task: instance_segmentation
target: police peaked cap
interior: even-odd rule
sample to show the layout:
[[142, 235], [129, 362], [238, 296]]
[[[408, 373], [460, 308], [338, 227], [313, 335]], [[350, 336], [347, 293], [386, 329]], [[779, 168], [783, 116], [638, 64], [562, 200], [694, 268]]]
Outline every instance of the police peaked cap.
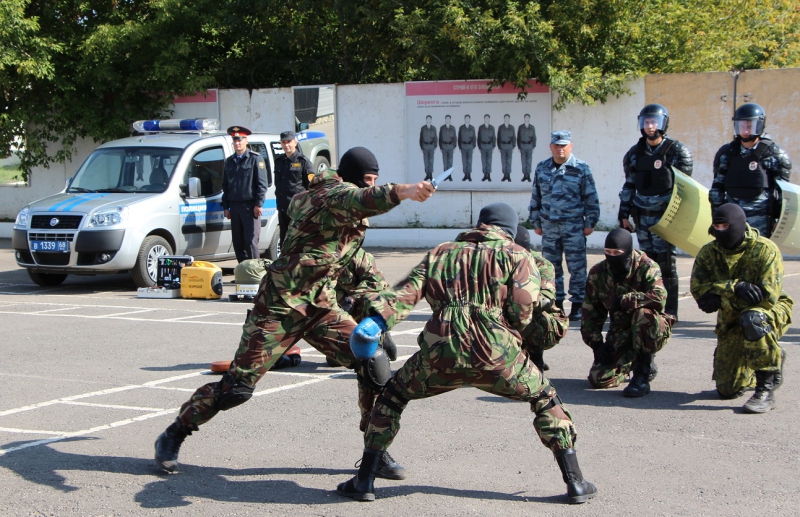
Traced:
[[245, 137], [251, 135], [252, 133], [250, 130], [242, 126], [232, 126], [227, 129], [228, 134], [233, 137]]

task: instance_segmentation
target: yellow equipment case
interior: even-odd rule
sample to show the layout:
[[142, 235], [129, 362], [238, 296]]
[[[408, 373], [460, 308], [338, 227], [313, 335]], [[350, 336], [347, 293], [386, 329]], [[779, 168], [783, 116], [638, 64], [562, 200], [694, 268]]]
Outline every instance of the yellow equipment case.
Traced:
[[183, 267], [181, 271], [180, 289], [182, 298], [216, 299], [220, 298], [223, 292], [222, 277], [222, 272], [221, 268], [214, 264], [202, 261], [195, 261], [189, 266]]

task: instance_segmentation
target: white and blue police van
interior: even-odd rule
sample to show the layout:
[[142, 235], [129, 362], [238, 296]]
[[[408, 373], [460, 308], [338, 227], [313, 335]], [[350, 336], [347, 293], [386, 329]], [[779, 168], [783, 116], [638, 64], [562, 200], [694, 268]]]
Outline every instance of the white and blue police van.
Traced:
[[[40, 286], [60, 285], [68, 275], [93, 275], [129, 272], [138, 288], [156, 285], [158, 257], [162, 255], [190, 255], [197, 260], [220, 261], [235, 258], [229, 220], [225, 219], [221, 202], [224, 160], [234, 153], [231, 137], [219, 129], [216, 119], [137, 121], [133, 129], [142, 135], [107, 142], [92, 152], [60, 193], [31, 203], [19, 212], [13, 229], [12, 244], [18, 265], [26, 269], [31, 279]], [[275, 156], [282, 153], [279, 134], [254, 133], [248, 137], [248, 147], [262, 156], [266, 162], [268, 188], [261, 221], [260, 245], [264, 256], [274, 259], [279, 255], [274, 173]]]

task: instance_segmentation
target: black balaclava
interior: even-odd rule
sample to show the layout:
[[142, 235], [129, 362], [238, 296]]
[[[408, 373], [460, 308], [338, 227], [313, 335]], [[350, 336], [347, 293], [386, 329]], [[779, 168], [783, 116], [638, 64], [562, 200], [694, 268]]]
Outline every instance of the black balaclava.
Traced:
[[337, 172], [343, 181], [351, 183], [361, 188], [369, 187], [364, 180], [365, 174], [373, 174], [378, 175], [379, 168], [377, 160], [373, 153], [364, 147], [356, 147], [346, 151], [340, 160]]
[[625, 277], [632, 266], [632, 254], [633, 246], [631, 233], [623, 228], [618, 228], [609, 232], [605, 241], [605, 248], [614, 249], [620, 249], [626, 252], [623, 255], [613, 256], [606, 254], [606, 261], [615, 278]]
[[477, 221], [478, 225], [485, 224], [498, 226], [509, 234], [513, 238], [516, 236], [519, 217], [515, 210], [510, 205], [503, 203], [493, 203], [482, 208]]
[[[722, 205], [713, 212], [712, 221], [712, 225], [709, 229], [709, 234], [713, 236], [717, 241], [719, 245], [728, 250], [732, 250], [738, 247], [744, 239], [746, 228], [746, 216], [744, 211], [739, 205], [732, 203], [727, 203]], [[723, 231], [718, 231], [713, 228], [713, 224], [721, 224], [726, 222], [730, 225], [728, 229]]]
[[527, 250], [532, 250], [532, 247], [530, 239], [530, 235], [528, 229], [518, 224], [517, 227], [515, 239], [515, 243], [519, 245]]

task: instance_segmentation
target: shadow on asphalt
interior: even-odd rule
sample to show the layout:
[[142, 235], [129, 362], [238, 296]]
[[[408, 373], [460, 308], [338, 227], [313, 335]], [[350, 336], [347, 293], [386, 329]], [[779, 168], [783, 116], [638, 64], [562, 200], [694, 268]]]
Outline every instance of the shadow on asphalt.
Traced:
[[[687, 393], [667, 391], [659, 391], [657, 379], [651, 383], [652, 390], [649, 395], [639, 398], [632, 398], [624, 397], [622, 392], [627, 383], [617, 388], [602, 390], [592, 388], [586, 379], [556, 378], [548, 378], [567, 407], [571, 405], [584, 405], [600, 407], [615, 406], [625, 408], [651, 410], [673, 410], [710, 411], [721, 410], [730, 411], [736, 409], [729, 406], [730, 401], [724, 401], [719, 398], [715, 390], [709, 390], [698, 393]], [[517, 402], [500, 396], [480, 396], [478, 400], [489, 402]], [[696, 404], [707, 400], [710, 404]], [[742, 402], [747, 399], [743, 395]]]
[[[232, 468], [181, 465], [179, 474], [167, 475], [159, 470], [152, 459], [114, 456], [93, 456], [61, 452], [46, 445], [38, 447], [35, 461], [18, 461], [13, 453], [0, 457], [0, 467], [5, 468], [32, 483], [45, 486], [66, 493], [80, 489], [68, 484], [66, 472], [79, 471], [153, 477], [134, 498], [141, 507], [151, 509], [184, 507], [203, 504], [192, 501], [212, 500], [224, 502], [291, 504], [306, 506], [317, 504], [355, 503], [351, 500], [335, 494], [335, 486], [356, 473], [354, 469], [274, 467], [236, 469]], [[481, 490], [464, 490], [431, 486], [393, 484], [384, 487], [385, 480], [378, 480], [376, 493], [379, 500], [419, 493], [473, 499], [522, 502], [529, 501], [558, 504], [566, 502], [563, 495], [535, 497]], [[244, 477], [288, 476], [306, 475], [330, 477], [330, 490], [305, 487], [294, 481], [278, 479], [237, 480]], [[100, 439], [88, 437], [65, 439], [61, 443]], [[4, 445], [7, 449], [17, 447], [29, 442], [21, 441]]]

